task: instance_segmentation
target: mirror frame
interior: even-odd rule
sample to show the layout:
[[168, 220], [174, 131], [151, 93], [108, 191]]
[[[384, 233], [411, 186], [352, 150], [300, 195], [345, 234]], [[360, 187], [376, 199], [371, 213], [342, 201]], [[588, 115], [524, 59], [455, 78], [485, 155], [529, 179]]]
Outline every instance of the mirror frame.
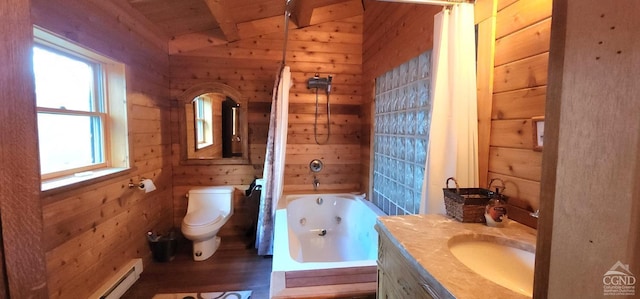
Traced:
[[[178, 98], [178, 116], [180, 127], [180, 164], [189, 165], [215, 165], [224, 164], [228, 165], [239, 164], [250, 164], [249, 157], [248, 134], [248, 107], [247, 109], [248, 100], [239, 92], [230, 86], [222, 83], [214, 82], [209, 82], [195, 85], [184, 91]], [[231, 98], [239, 104], [240, 112], [239, 122], [241, 127], [240, 130], [241, 137], [242, 157], [220, 158], [205, 159], [203, 158], [189, 158], [187, 152], [187, 123], [185, 105], [191, 103], [195, 97], [209, 93], [215, 93], [222, 94]]]

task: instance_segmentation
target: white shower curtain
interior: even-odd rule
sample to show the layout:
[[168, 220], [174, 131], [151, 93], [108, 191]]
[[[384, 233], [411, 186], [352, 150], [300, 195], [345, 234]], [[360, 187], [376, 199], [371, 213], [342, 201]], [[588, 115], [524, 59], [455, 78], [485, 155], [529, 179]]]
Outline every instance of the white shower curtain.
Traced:
[[420, 209], [420, 213], [445, 213], [442, 189], [448, 177], [455, 177], [462, 187], [478, 187], [477, 128], [477, 109], [474, 10], [473, 4], [456, 4], [435, 15], [434, 34], [434, 47], [432, 55], [432, 77], [431, 84], [432, 112], [425, 170]]
[[278, 205], [278, 201], [282, 195], [288, 127], [288, 116], [289, 94], [291, 77], [290, 68], [284, 65], [278, 74], [274, 85], [267, 144], [263, 174], [262, 178], [259, 182], [262, 186], [256, 236], [256, 246], [259, 255], [273, 255], [274, 216]]

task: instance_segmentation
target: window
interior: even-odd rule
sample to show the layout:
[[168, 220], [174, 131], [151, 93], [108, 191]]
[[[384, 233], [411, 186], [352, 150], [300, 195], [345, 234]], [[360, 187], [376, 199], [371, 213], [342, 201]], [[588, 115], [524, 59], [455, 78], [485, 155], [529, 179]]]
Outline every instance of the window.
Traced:
[[204, 96], [200, 96], [193, 100], [194, 110], [195, 129], [196, 145], [196, 149], [200, 149], [208, 146], [213, 144], [212, 111], [213, 111], [212, 102], [211, 98]]
[[[127, 137], [124, 65], [80, 46], [76, 45], [36, 27], [34, 33], [33, 58], [41, 171], [44, 191], [47, 180], [69, 177], [93, 177], [123, 169], [128, 167], [128, 141]], [[55, 186], [71, 184], [79, 179], [73, 179], [64, 183], [59, 183]]]
[[430, 50], [388, 72], [376, 79], [374, 127], [374, 134], [373, 191], [372, 202], [389, 215], [417, 214], [419, 212], [421, 188], [424, 177], [430, 118], [431, 100], [429, 96], [430, 66]]

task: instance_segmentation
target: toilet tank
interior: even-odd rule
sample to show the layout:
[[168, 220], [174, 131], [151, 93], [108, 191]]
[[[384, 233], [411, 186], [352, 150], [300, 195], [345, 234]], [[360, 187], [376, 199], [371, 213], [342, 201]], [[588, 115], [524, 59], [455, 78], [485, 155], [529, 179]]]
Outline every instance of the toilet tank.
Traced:
[[190, 189], [188, 193], [188, 202], [187, 213], [203, 209], [216, 209], [221, 211], [226, 214], [233, 214], [233, 193], [235, 188], [231, 186], [212, 186], [210, 187], [199, 187]]

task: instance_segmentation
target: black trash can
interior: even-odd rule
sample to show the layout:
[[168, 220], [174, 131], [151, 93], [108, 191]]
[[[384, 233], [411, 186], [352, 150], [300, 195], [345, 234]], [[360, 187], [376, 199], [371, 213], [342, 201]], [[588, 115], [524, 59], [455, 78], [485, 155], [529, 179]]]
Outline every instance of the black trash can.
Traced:
[[158, 235], [150, 231], [147, 236], [150, 249], [152, 252], [153, 259], [157, 262], [168, 262], [174, 259], [175, 255], [176, 255], [178, 243], [176, 233], [172, 231], [166, 235]]

